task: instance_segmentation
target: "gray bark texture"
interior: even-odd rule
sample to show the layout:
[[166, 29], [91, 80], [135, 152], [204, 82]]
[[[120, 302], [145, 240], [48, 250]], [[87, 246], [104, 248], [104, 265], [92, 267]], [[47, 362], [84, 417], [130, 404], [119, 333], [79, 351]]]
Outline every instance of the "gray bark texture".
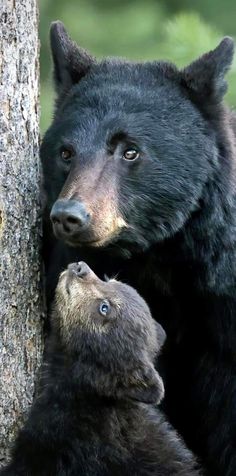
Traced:
[[37, 0], [0, 0], [0, 463], [8, 458], [9, 448], [18, 428], [21, 426], [32, 399], [37, 371], [41, 362], [43, 342], [42, 338], [43, 306], [40, 265], [41, 218], [40, 195], [40, 166], [38, 152], [39, 135], [38, 122], [39, 117], [38, 104], [39, 53]]

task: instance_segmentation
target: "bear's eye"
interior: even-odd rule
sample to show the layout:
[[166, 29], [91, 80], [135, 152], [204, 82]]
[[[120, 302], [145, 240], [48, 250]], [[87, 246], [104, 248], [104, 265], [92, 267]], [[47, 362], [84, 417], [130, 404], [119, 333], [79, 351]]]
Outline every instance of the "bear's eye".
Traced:
[[123, 157], [125, 160], [132, 161], [133, 161], [140, 157], [138, 156], [140, 155], [138, 151], [134, 148], [129, 148], [131, 149], [128, 149], [124, 152]]
[[105, 300], [101, 302], [99, 306], [99, 313], [103, 316], [107, 316], [109, 314], [110, 308], [110, 303], [106, 300]]
[[62, 147], [60, 151], [61, 158], [65, 161], [70, 161], [71, 158], [73, 154], [72, 150], [68, 148], [64, 147]]

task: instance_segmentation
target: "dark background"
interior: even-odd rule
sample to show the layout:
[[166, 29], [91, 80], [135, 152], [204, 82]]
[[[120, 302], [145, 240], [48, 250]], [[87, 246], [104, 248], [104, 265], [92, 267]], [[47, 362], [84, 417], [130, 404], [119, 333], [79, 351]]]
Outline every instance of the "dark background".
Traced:
[[[224, 35], [236, 36], [236, 0], [195, 0], [148, 0], [144, 1], [120, 0], [40, 0], [41, 73], [41, 129], [43, 133], [48, 126], [53, 112], [53, 93], [51, 75], [51, 64], [48, 37], [49, 26], [51, 21], [59, 19], [64, 22], [72, 38], [99, 58], [107, 55], [112, 56], [124, 56], [131, 59], [168, 59], [180, 66], [185, 65], [207, 50], [214, 48]], [[227, 95], [227, 102], [232, 106], [236, 106], [236, 60], [229, 75], [229, 91]]]

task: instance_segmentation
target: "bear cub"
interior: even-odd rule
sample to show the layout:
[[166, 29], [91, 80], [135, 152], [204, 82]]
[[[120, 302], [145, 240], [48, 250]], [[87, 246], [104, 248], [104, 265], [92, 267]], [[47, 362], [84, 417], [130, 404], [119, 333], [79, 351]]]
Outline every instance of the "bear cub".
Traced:
[[133, 288], [115, 280], [101, 281], [84, 261], [68, 265], [68, 269], [61, 274], [57, 288], [52, 318], [52, 333], [49, 345], [49, 356], [47, 362], [43, 367], [39, 391], [27, 420], [14, 445], [11, 463], [0, 475], [56, 476], [68, 475], [93, 476], [131, 476], [158, 475], [195, 476], [199, 475], [195, 459], [156, 407], [163, 397], [164, 393], [162, 380], [154, 367], [154, 360], [165, 339], [165, 333], [161, 326], [154, 321], [146, 303]]

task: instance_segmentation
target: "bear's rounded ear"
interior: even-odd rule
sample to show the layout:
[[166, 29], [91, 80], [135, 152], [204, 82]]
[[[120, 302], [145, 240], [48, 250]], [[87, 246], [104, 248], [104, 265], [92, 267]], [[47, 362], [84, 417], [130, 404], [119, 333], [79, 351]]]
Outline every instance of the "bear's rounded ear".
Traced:
[[118, 396], [127, 398], [145, 403], [154, 404], [159, 404], [164, 396], [164, 387], [162, 379], [152, 364], [148, 364], [148, 365], [136, 371], [136, 373], [132, 375], [132, 377], [126, 386], [118, 392]]
[[71, 40], [62, 22], [56, 21], [51, 24], [50, 33], [50, 39], [52, 55], [54, 66], [54, 79], [57, 92], [59, 94], [69, 89], [72, 85], [77, 83], [89, 70], [92, 65], [95, 61], [91, 55], [82, 48], [77, 46], [76, 43]]
[[181, 71], [181, 83], [187, 88], [192, 100], [198, 103], [202, 103], [203, 105], [212, 105], [220, 103], [227, 90], [227, 83], [225, 79], [225, 76], [231, 66], [234, 54], [234, 43], [233, 39], [229, 37], [225, 37], [215, 49], [205, 54], [192, 63]]

